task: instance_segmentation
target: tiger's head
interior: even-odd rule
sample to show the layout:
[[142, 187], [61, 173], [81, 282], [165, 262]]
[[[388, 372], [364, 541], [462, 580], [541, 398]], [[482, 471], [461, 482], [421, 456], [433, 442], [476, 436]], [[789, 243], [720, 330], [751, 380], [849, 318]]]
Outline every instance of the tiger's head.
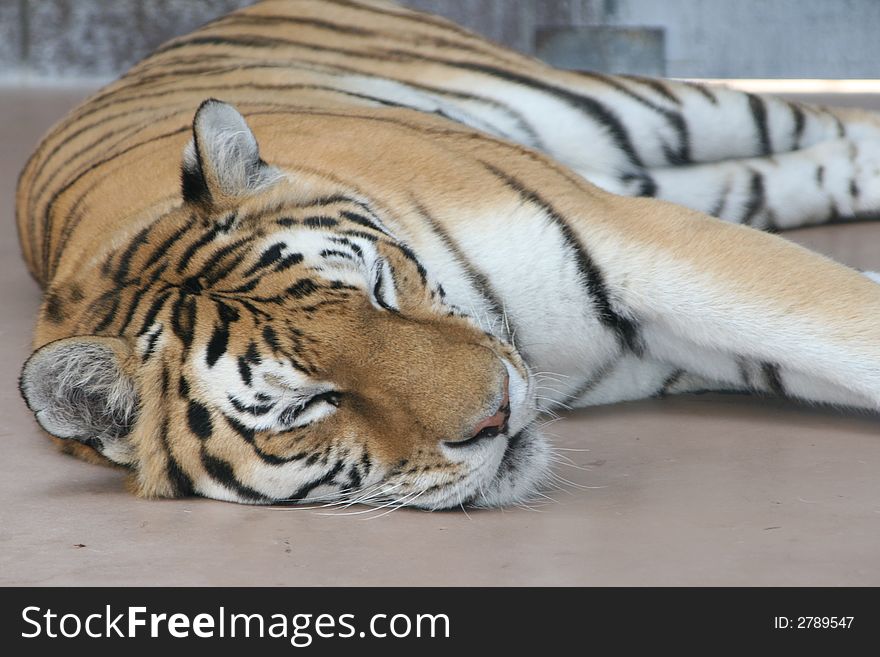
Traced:
[[191, 140], [182, 157], [182, 202], [102, 257], [94, 272], [50, 286], [39, 318], [45, 343], [24, 364], [20, 389], [40, 425], [53, 436], [86, 445], [113, 462], [131, 468], [136, 490], [147, 497], [196, 495], [247, 503], [354, 500], [441, 509], [462, 505], [497, 506], [525, 499], [542, 483], [548, 468], [548, 447], [533, 428], [536, 410], [531, 374], [510, 341], [494, 335], [449, 302], [441, 285], [383, 219], [371, 199], [348, 189], [305, 190], [295, 177], [262, 161], [255, 135], [233, 106], [209, 99], [196, 112]]

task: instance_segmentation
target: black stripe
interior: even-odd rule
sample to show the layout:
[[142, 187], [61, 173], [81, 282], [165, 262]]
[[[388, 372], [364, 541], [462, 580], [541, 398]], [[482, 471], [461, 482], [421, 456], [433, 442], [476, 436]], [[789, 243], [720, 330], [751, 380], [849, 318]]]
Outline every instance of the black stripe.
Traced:
[[[244, 294], [252, 291], [259, 285], [262, 280], [262, 275], [252, 279], [243, 285], [232, 289], [224, 289], [218, 290], [215, 292], [222, 294]], [[242, 301], [240, 302], [244, 304], [246, 302]]]
[[[499, 319], [504, 317], [504, 307], [497, 292], [492, 285], [485, 273], [472, 263], [462, 251], [459, 245], [446, 230], [427, 210], [424, 206], [413, 200], [417, 211], [444, 246], [452, 255], [457, 264], [464, 270], [467, 278], [479, 296], [483, 298], [491, 310]], [[511, 333], [516, 334], [512, 329]]]
[[574, 253], [582, 284], [594, 302], [599, 320], [616, 335], [622, 344], [636, 354], [640, 356], [643, 350], [636, 322], [617, 313], [612, 306], [602, 273], [596, 265], [585, 248], [563, 216], [536, 192], [524, 186], [521, 182], [490, 164], [481, 162], [486, 168], [519, 194], [522, 199], [539, 207], [559, 230], [567, 247]]
[[175, 497], [188, 497], [194, 495], [195, 492], [191, 478], [186, 474], [172, 454], [168, 438], [168, 421], [166, 416], [162, 422], [159, 434], [160, 438], [160, 442], [166, 454], [166, 476]]
[[[181, 192], [184, 202], [195, 205], [209, 206], [213, 198], [205, 176], [201, 148], [198, 134], [193, 121], [192, 136], [196, 161], [191, 164], [184, 162], [181, 168]], [[208, 101], [206, 100], [199, 107], [195, 115], [201, 110]]]
[[360, 214], [345, 210], [341, 210], [339, 214], [346, 219], [352, 222], [377, 231], [383, 234], [387, 234], [383, 229], [371, 220]]
[[202, 36], [197, 32], [169, 42], [154, 51], [152, 57], [158, 56], [168, 52], [194, 46], [222, 46], [271, 49], [282, 46], [303, 47], [318, 51], [333, 50], [304, 42], [297, 42], [293, 40], [254, 34], [244, 33], [220, 36]]
[[160, 393], [164, 399], [167, 395], [170, 389], [170, 375], [167, 368], [167, 364], [163, 359], [162, 365], [160, 385]]
[[716, 202], [712, 209], [709, 212], [710, 215], [721, 218], [726, 207], [727, 199], [731, 191], [730, 184], [727, 180], [723, 186]]
[[258, 365], [262, 362], [257, 346], [255, 342], [251, 341], [244, 355], [244, 359], [249, 363], [253, 364]]
[[267, 502], [270, 500], [266, 496], [243, 484], [236, 477], [232, 465], [228, 462], [219, 458], [212, 456], [203, 448], [201, 452], [201, 462], [207, 473], [218, 483], [233, 491], [240, 497], [248, 501], [255, 502]]
[[751, 388], [752, 386], [751, 378], [748, 363], [743, 357], [737, 357], [736, 360], [737, 367], [741, 380], [746, 388]]
[[128, 303], [128, 310], [124, 319], [117, 331], [117, 335], [122, 335], [128, 327], [138, 309], [142, 301], [150, 290], [165, 268], [164, 264], [152, 275], [148, 281], [137, 288]]
[[347, 487], [351, 490], [356, 490], [360, 488], [362, 484], [362, 478], [360, 473], [356, 465], [352, 465], [348, 471], [348, 478]]
[[238, 366], [238, 370], [241, 377], [246, 386], [252, 386], [252, 374], [250, 365], [244, 357], [239, 357], [237, 361]]
[[658, 396], [664, 396], [668, 395], [671, 388], [680, 381], [681, 377], [685, 374], [685, 370], [681, 369], [676, 369], [664, 380], [656, 394]]
[[770, 155], [772, 151], [767, 119], [767, 110], [765, 102], [763, 98], [755, 94], [746, 93], [750, 110], [757, 130], [760, 150], [759, 153], [765, 156]]
[[157, 296], [146, 313], [140, 329], [137, 335], [142, 335], [147, 332], [154, 322], [156, 317], [171, 294], [168, 290], [164, 290]]
[[379, 238], [376, 235], [357, 230], [342, 230], [339, 234], [348, 236], [353, 237], [357, 237], [374, 243], [378, 242]]
[[195, 217], [191, 216], [185, 224], [171, 234], [167, 239], [163, 241], [153, 250], [143, 266], [143, 270], [147, 270], [161, 258], [166, 255], [170, 247], [178, 243], [181, 237], [195, 225], [196, 221]]
[[[372, 290], [372, 298], [384, 309], [392, 313], [397, 313], [399, 310], [388, 304], [384, 297], [383, 291], [383, 284], [384, 278], [380, 270], [376, 278], [376, 280]], [[320, 307], [325, 303], [320, 303], [310, 306], [311, 311]], [[337, 304], [341, 300], [336, 300]]]
[[320, 288], [310, 279], [301, 279], [286, 289], [286, 294], [291, 296], [297, 299], [301, 299], [314, 293], [314, 292]]
[[829, 197], [830, 207], [829, 206], [828, 217], [826, 223], [837, 223], [841, 218], [841, 214], [836, 202], [833, 197]]
[[276, 331], [269, 325], [265, 325], [262, 330], [262, 336], [264, 341], [274, 354], [280, 353], [286, 357], [288, 361], [294, 368], [307, 374], [313, 374], [313, 368], [305, 365], [291, 354], [283, 350]]
[[283, 258], [280, 262], [278, 262], [274, 269], [275, 273], [284, 271], [297, 264], [303, 261], [303, 255], [300, 253], [291, 253]]
[[768, 388], [776, 395], [782, 397], [786, 397], [787, 393], [781, 378], [779, 365], [768, 362], [763, 362], [761, 366]]
[[803, 110], [798, 104], [790, 102], [788, 104], [793, 116], [792, 143], [792, 150], [796, 150], [800, 148], [801, 139], [804, 131], [806, 118]]
[[330, 258], [335, 257], [342, 258], [348, 260], [356, 260], [352, 253], [347, 252], [335, 249], [324, 249], [318, 254], [323, 258]]
[[780, 228], [778, 224], [778, 218], [775, 212], [771, 209], [767, 208], [764, 215], [765, 219], [764, 226], [761, 228], [766, 232], [776, 234], [780, 233]]
[[213, 367], [222, 355], [226, 353], [229, 339], [229, 329], [228, 324], [224, 323], [219, 326], [215, 327], [211, 338], [207, 346], [206, 357], [206, 362], [209, 367]]
[[574, 391], [565, 397], [574, 403], [578, 403], [584, 395], [591, 392], [607, 378], [616, 368], [621, 359], [619, 354], [611, 360], [602, 365], [589, 375], [586, 380], [577, 387]]
[[294, 502], [301, 501], [311, 493], [311, 491], [320, 486], [332, 483], [334, 478], [344, 467], [344, 462], [340, 460], [336, 462], [333, 468], [320, 477], [309, 483], [303, 486], [294, 493], [285, 499], [284, 501]]
[[766, 204], [766, 195], [763, 174], [752, 169], [749, 184], [749, 197], [747, 201], [741, 223], [745, 225], [752, 225], [755, 219]]
[[190, 245], [183, 254], [177, 264], [176, 269], [177, 273], [182, 273], [196, 253], [216, 238], [222, 229], [221, 224], [214, 224], [197, 240]]
[[675, 165], [691, 164], [689, 131], [686, 122], [680, 112], [661, 107], [655, 103], [630, 89], [614, 78], [597, 73], [581, 73], [583, 75], [608, 86], [630, 98], [664, 118], [678, 135], [678, 147], [672, 147], [667, 144], [663, 144], [663, 150], [668, 164]]
[[362, 203], [348, 196], [340, 194], [333, 194], [328, 196], [318, 197], [297, 205], [293, 207], [301, 208], [324, 207], [340, 203], [351, 203], [357, 205], [363, 205]]
[[156, 331], [149, 335], [146, 347], [142, 356], [142, 362], [146, 362], [152, 355], [154, 351], [157, 342], [163, 331], [161, 327]]
[[303, 225], [313, 228], [326, 228], [338, 226], [338, 220], [332, 217], [326, 216], [311, 216], [303, 219]]
[[274, 329], [270, 326], [267, 325], [263, 327], [262, 334], [264, 340], [267, 345], [272, 351], [274, 353], [278, 353], [281, 349], [280, 342], [278, 341], [278, 337]]
[[250, 236], [246, 236], [232, 242], [219, 249], [208, 256], [202, 267], [197, 273], [192, 276], [195, 278], [204, 278], [210, 281], [216, 281], [226, 276], [242, 261], [245, 254], [240, 254], [232, 259], [232, 262], [224, 265], [223, 261], [226, 257], [245, 246], [249, 245], [254, 239]]
[[635, 75], [626, 74], [619, 77], [638, 83], [651, 89], [666, 99], [678, 105], [681, 105], [681, 101], [672, 91], [668, 86], [666, 81]]
[[699, 93], [707, 100], [714, 105], [718, 105], [719, 102], [717, 97], [710, 87], [690, 81], [683, 80], [678, 83], [683, 84]]
[[262, 361], [260, 357], [260, 353], [257, 349], [257, 343], [252, 341], [248, 345], [247, 351], [244, 352], [244, 358], [247, 362], [252, 363], [255, 365], [259, 365]]
[[243, 275], [244, 277], [248, 277], [252, 275], [257, 271], [277, 262], [281, 257], [283, 251], [286, 247], [286, 243], [280, 242], [274, 244], [265, 250], [260, 256], [258, 262], [251, 266]]
[[249, 405], [244, 404], [234, 397], [230, 395], [227, 398], [236, 411], [254, 416], [264, 415], [270, 411], [275, 407], [275, 403], [260, 405], [257, 404]]
[[348, 239], [344, 237], [334, 237], [330, 239], [333, 243], [342, 245], [350, 249], [360, 260], [364, 260], [363, 250], [360, 246]]
[[[313, 396], [304, 403], [289, 407], [282, 413], [281, 418], [282, 424], [290, 424], [294, 422], [304, 413], [312, 407], [320, 403], [325, 403], [338, 408], [340, 401], [340, 395], [335, 391], [328, 391]], [[310, 423], [301, 426], [308, 426]], [[298, 429], [303, 427], [294, 427]]]
[[390, 243], [395, 248], [407, 259], [415, 265], [423, 285], [427, 283], [427, 272], [410, 247], [403, 243], [395, 240]]
[[[344, 306], [349, 302], [345, 299], [327, 299], [299, 308], [306, 313], [311, 313], [323, 307], [334, 306]], [[392, 313], [399, 313], [397, 309], [390, 306], [382, 299], [377, 298], [377, 302], [386, 310]]]
[[122, 286], [127, 284], [132, 259], [140, 247], [148, 243], [148, 236], [154, 226], [150, 225], [140, 230], [130, 242], [120, 258], [113, 276], [115, 283]]
[[[120, 304], [120, 297], [121, 291], [117, 289], [113, 289], [101, 295], [94, 305], [94, 310], [103, 311], [103, 316], [99, 323], [92, 328], [94, 333], [99, 334], [107, 328], [113, 321], [116, 317], [116, 314]], [[109, 306], [106, 304], [109, 300]]]
[[234, 323], [240, 319], [240, 312], [235, 308], [215, 299], [214, 302], [217, 307], [218, 314], [222, 322], [226, 324]]
[[231, 417], [224, 416], [230, 427], [243, 439], [250, 445], [256, 455], [264, 462], [271, 465], [281, 465], [304, 459], [304, 454], [296, 454], [290, 457], [280, 457], [267, 453], [260, 449], [255, 440], [255, 431], [243, 425]]
[[194, 335], [196, 316], [196, 302], [193, 296], [185, 294], [181, 292], [172, 309], [171, 323], [173, 332], [181, 341], [186, 349], [190, 348]]
[[209, 410], [201, 404], [193, 400], [189, 400], [187, 410], [187, 422], [190, 429], [199, 439], [204, 440], [208, 439], [212, 435], [213, 427]]
[[363, 472], [363, 476], [368, 476], [372, 468], [372, 461], [368, 453], [364, 452], [361, 457], [360, 462], [361, 468]]
[[62, 322], [64, 318], [64, 305], [58, 294], [53, 291], [49, 291], [45, 296], [44, 306], [45, 316], [51, 323], [58, 324]]

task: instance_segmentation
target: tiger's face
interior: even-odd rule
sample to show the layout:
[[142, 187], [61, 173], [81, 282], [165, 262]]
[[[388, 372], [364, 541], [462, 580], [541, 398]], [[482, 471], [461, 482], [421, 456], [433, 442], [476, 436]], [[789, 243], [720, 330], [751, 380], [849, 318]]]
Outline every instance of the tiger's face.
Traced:
[[[206, 101], [198, 110], [182, 167], [183, 203], [109, 255], [101, 267], [113, 287], [78, 304], [75, 333], [92, 335], [56, 340], [39, 349], [24, 366], [20, 389], [42, 427], [58, 438], [83, 442], [112, 461], [133, 468], [139, 493], [150, 496], [198, 495], [247, 503], [353, 500], [437, 509], [469, 504], [494, 507], [524, 499], [541, 484], [548, 466], [547, 446], [533, 428], [536, 411], [530, 373], [512, 345], [489, 333], [448, 301], [442, 287], [374, 211], [369, 201], [346, 192], [312, 195], [291, 192], [296, 183], [261, 160], [254, 136], [236, 109], [218, 101]], [[43, 317], [49, 323], [73, 288], [82, 296], [85, 283], [67, 282], [48, 292]]]

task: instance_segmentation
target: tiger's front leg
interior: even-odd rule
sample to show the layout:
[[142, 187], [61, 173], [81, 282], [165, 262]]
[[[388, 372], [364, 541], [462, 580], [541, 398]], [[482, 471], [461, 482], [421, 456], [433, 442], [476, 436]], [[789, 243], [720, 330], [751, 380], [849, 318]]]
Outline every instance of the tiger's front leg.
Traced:
[[762, 391], [809, 401], [877, 410], [880, 406], [880, 287], [871, 278], [773, 235], [730, 224], [667, 203], [645, 199], [617, 199], [609, 212], [577, 223], [581, 233], [589, 237], [594, 259], [604, 273], [615, 311], [630, 318], [637, 335], [628, 348], [622, 341], [618, 356], [595, 368], [571, 394], [577, 406], [650, 396], [658, 393], [708, 389]]

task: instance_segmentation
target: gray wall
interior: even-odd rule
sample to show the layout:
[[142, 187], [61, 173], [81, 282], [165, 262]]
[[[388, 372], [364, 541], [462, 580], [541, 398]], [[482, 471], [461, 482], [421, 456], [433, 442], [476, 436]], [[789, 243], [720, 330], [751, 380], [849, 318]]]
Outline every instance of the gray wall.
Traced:
[[[404, 4], [445, 15], [515, 49], [542, 57], [557, 65], [614, 72], [633, 72], [688, 77], [823, 77], [880, 78], [880, 0], [405, 0]], [[214, 17], [236, 7], [249, 4], [248, 0], [0, 0], [0, 80], [33, 82], [113, 77], [169, 37], [184, 33]]]
[[880, 78], [880, 0], [608, 0], [605, 21], [614, 25], [657, 26], [665, 29], [667, 73], [677, 77]]

